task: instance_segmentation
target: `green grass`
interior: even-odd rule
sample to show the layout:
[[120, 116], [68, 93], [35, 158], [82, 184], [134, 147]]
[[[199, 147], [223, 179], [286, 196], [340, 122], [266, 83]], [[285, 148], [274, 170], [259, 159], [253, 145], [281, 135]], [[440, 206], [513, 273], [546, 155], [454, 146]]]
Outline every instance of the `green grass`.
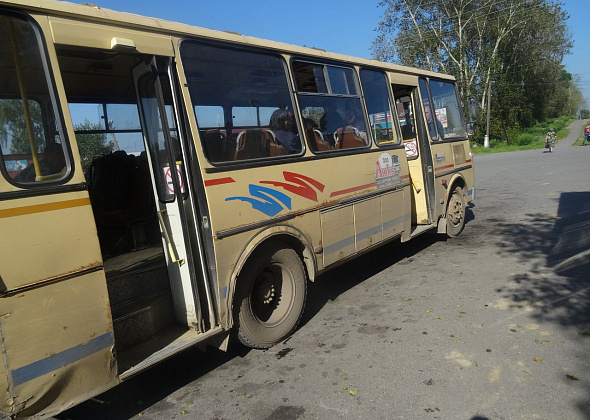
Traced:
[[[511, 138], [511, 144], [507, 145], [505, 138], [500, 139], [490, 138], [490, 147], [486, 149], [482, 146], [472, 147], [472, 154], [485, 154], [512, 151], [536, 149], [541, 149], [545, 147], [545, 137], [548, 130], [551, 126], [556, 131], [557, 141], [566, 137], [569, 133], [568, 127], [574, 119], [574, 117], [559, 117], [561, 118], [551, 119], [524, 130], [514, 139]], [[581, 144], [583, 137], [583, 132], [581, 136], [574, 144]]]

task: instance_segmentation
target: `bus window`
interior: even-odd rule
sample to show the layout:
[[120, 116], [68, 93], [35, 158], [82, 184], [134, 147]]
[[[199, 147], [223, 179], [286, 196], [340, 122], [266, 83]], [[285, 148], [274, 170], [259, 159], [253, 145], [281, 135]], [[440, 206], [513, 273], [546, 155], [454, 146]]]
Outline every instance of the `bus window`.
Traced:
[[427, 83], [425, 79], [420, 79], [419, 82], [420, 90], [422, 98], [422, 102], [428, 131], [431, 141], [435, 141], [439, 140], [438, 133], [444, 133], [444, 128], [442, 124], [433, 111], [433, 107], [431, 104], [431, 102]]
[[[355, 75], [353, 69], [299, 61], [293, 61], [293, 70], [297, 88], [301, 110], [305, 123], [308, 142], [313, 150], [318, 152], [327, 150], [365, 147], [369, 145], [367, 129]], [[320, 145], [326, 143], [326, 148]]]
[[412, 105], [412, 100], [411, 96], [406, 94], [406, 95], [398, 97], [396, 100], [396, 108], [401, 131], [403, 140], [410, 140], [416, 138], [416, 133], [415, 124], [414, 113]]
[[275, 55], [190, 41], [184, 41], [181, 45], [181, 55], [187, 77], [189, 89], [206, 157], [213, 163], [220, 163], [234, 160], [248, 160], [302, 153], [301, 141], [297, 124], [293, 123], [287, 130], [283, 127], [279, 130], [271, 127], [271, 117], [276, 110], [283, 110], [293, 114], [293, 103], [288, 83], [284, 62], [281, 57]]
[[368, 70], [363, 69], [360, 73], [363, 90], [368, 113], [371, 131], [375, 140], [378, 145], [395, 144], [399, 143], [393, 124], [388, 91], [389, 91], [388, 84], [383, 73], [378, 71]]
[[62, 133], [58, 126], [58, 119], [54, 111], [54, 97], [50, 83], [49, 70], [43, 56], [42, 44], [38, 30], [33, 24], [20, 15], [5, 13], [0, 15], [0, 60], [3, 64], [0, 70], [0, 79], [2, 87], [0, 101], [0, 158], [2, 162], [3, 174], [10, 182], [21, 187], [28, 187], [63, 181], [69, 173], [68, 164], [70, 160]]
[[[465, 139], [467, 135], [463, 119], [459, 96], [453, 83], [430, 79], [429, 85], [432, 102], [430, 102], [431, 108], [435, 112], [436, 118], [441, 124], [438, 124], [439, 132], [442, 140], [461, 139]], [[422, 92], [423, 97], [424, 99], [424, 92]]]

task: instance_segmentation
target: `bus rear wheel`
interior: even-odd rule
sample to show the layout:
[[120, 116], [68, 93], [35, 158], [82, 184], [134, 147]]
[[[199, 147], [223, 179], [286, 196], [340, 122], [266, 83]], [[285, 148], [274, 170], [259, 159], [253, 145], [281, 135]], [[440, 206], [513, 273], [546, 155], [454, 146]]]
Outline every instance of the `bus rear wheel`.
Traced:
[[461, 187], [456, 187], [449, 198], [446, 215], [447, 223], [447, 235], [450, 237], [454, 237], [460, 234], [464, 227], [465, 221], [465, 201]]
[[270, 243], [258, 249], [243, 270], [238, 279], [238, 286], [235, 305], [237, 312], [236, 316], [238, 337], [241, 343], [249, 347], [263, 349], [271, 347], [288, 337], [296, 328], [302, 315], [306, 297], [306, 276], [302, 261], [296, 251], [281, 243]]

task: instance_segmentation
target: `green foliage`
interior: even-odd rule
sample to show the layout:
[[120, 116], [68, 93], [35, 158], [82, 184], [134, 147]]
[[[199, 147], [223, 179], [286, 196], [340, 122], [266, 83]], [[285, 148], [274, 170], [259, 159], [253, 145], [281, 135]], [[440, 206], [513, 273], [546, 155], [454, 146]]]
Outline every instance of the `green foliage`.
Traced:
[[519, 134], [516, 144], [520, 146], [525, 146], [532, 143], [534, 139], [534, 135], [529, 133]]
[[[569, 53], [572, 45], [571, 35], [566, 24], [568, 17], [561, 0], [456, 0], [434, 1], [412, 0], [382, 0], [380, 4], [385, 10], [378, 28], [378, 35], [373, 44], [374, 57], [378, 59], [452, 74], [456, 77], [463, 99], [472, 94], [479, 98], [483, 111], [487, 108], [489, 86], [492, 80], [490, 137], [507, 138], [518, 143], [519, 128], [511, 134], [510, 127], [531, 127], [538, 121], [565, 115], [574, 115], [584, 102], [576, 77], [564, 70], [562, 63], [564, 55]], [[477, 141], [482, 145], [486, 127], [486, 118], [481, 118], [475, 128]]]
[[583, 119], [589, 119], [590, 117], [590, 110], [586, 109], [582, 109], [580, 112], [580, 118]]
[[573, 120], [573, 117], [560, 117], [558, 118], [550, 118], [529, 128], [525, 128], [518, 134], [514, 131], [512, 140], [510, 144], [507, 143], [504, 137], [494, 137], [490, 138], [490, 148], [484, 148], [475, 143], [472, 151], [476, 154], [484, 154], [507, 151], [511, 151], [533, 149], [539, 149], [545, 147], [545, 138], [549, 129], [554, 128], [558, 140], [567, 136], [569, 132], [567, 128]]
[[[23, 106], [23, 101], [20, 99], [0, 99], [0, 145], [3, 149], [8, 148], [9, 152], [15, 154], [31, 154], [31, 143]], [[37, 152], [43, 152], [46, 141], [41, 108], [39, 103], [33, 100], [28, 100], [28, 106], [30, 117], [30, 122], [33, 133], [33, 141], [37, 148]]]
[[[86, 173], [94, 157], [104, 155], [110, 153], [113, 149], [113, 142], [107, 142], [107, 138], [106, 134], [100, 133], [90, 133], [88, 134], [77, 134], [76, 139], [80, 154], [84, 173]], [[86, 119], [83, 123], [79, 124], [74, 127], [76, 131], [86, 131], [99, 130], [101, 129], [100, 124], [93, 124]]]

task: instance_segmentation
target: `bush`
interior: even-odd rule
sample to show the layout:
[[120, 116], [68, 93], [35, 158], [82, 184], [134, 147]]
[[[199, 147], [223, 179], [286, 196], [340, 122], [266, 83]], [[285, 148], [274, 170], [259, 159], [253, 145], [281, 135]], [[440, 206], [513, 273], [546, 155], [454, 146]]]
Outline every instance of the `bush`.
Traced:
[[534, 137], [533, 134], [520, 134], [517, 139], [517, 145], [521, 146], [525, 146], [530, 144], [534, 141]]

